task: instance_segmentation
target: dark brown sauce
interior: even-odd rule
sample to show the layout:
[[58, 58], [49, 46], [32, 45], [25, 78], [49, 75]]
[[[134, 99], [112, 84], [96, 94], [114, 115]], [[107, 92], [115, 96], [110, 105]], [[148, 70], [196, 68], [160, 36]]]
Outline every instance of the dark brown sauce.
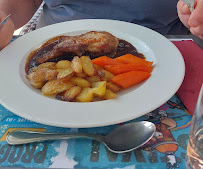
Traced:
[[131, 54], [140, 58], [145, 59], [145, 56], [141, 53], [139, 53], [135, 47], [130, 43], [124, 40], [120, 40], [119, 43], [116, 54], [114, 57], [118, 57], [123, 55], [126, 54]]
[[39, 48], [31, 52], [27, 59], [26, 65], [25, 67], [25, 71], [28, 75], [30, 73], [33, 67], [37, 67], [40, 63], [37, 60], [37, 58], [41, 56], [43, 54], [53, 49], [54, 46], [60, 42], [61, 42], [61, 40], [66, 36], [57, 36], [59, 37], [55, 37], [49, 40], [45, 43]]
[[[32, 70], [32, 68], [37, 66], [39, 65], [39, 61], [38, 63], [37, 58], [41, 56], [43, 54], [53, 49], [53, 47], [57, 44], [62, 41], [65, 36], [59, 36], [49, 40], [39, 48], [36, 50], [31, 52], [29, 56], [28, 57], [27, 62], [25, 67], [25, 71], [28, 75]], [[119, 42], [119, 44], [116, 53], [113, 58], [115, 58], [121, 56], [125, 54], [130, 54], [134, 55], [143, 59], [145, 59], [145, 56], [141, 53], [139, 53], [135, 47], [130, 43], [124, 40], [120, 39]], [[71, 53], [66, 53], [64, 56], [64, 54], [60, 56], [53, 59], [49, 60], [49, 62], [57, 62], [61, 60], [67, 60], [71, 61], [75, 54]], [[93, 59], [100, 56], [97, 56], [90, 53], [86, 53], [83, 55], [87, 55], [90, 56], [91, 59]]]

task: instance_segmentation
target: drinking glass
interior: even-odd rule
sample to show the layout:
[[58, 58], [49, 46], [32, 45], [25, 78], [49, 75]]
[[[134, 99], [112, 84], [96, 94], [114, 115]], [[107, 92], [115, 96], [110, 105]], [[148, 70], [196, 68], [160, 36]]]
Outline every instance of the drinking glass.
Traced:
[[187, 149], [187, 160], [186, 158], [187, 165], [186, 163], [187, 169], [203, 169], [203, 86], [202, 84], [198, 98], [195, 109], [192, 119], [190, 134]]

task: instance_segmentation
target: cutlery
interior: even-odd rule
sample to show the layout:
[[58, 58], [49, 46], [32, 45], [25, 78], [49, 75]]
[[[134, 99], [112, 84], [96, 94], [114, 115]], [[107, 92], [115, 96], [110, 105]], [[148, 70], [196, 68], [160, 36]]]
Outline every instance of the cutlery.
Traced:
[[154, 124], [150, 122], [145, 121], [141, 121], [139, 122], [134, 122], [122, 125], [114, 129], [108, 134], [104, 136], [102, 135], [91, 133], [54, 133], [36, 132], [30, 131], [16, 130], [9, 133], [8, 134], [6, 138], [6, 141], [11, 145], [25, 144], [35, 142], [39, 142], [43, 141], [60, 139], [79, 138], [91, 138], [101, 142], [111, 151], [115, 153], [123, 153], [131, 151], [143, 145], [149, 141], [153, 136], [155, 132], [156, 128]]
[[203, 145], [203, 84], [202, 84], [197, 100], [193, 116], [191, 125], [189, 138], [187, 148], [186, 164], [188, 169], [199, 168], [203, 168], [203, 153], [202, 149]]
[[183, 1], [189, 8], [191, 12], [191, 14], [194, 9], [194, 0], [183, 0]]
[[0, 24], [1, 25], [5, 24], [7, 20], [11, 15], [10, 13]]

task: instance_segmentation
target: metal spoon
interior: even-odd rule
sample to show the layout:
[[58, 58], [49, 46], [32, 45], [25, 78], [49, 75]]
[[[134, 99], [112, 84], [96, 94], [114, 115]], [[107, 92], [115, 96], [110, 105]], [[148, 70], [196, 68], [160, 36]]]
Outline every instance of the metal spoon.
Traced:
[[10, 13], [0, 24], [0, 25], [5, 24], [7, 20], [11, 15]]
[[85, 138], [83, 137], [91, 138], [95, 139], [101, 142], [111, 151], [115, 153], [123, 153], [131, 151], [143, 145], [151, 139], [155, 132], [156, 128], [154, 124], [150, 122], [144, 121], [140, 121], [142, 122], [134, 122], [122, 125], [118, 127], [111, 131], [108, 135], [104, 136], [96, 134], [90, 133], [49, 133], [41, 132], [25, 131], [19, 130], [13, 131], [8, 134], [6, 138], [6, 141], [11, 145], [25, 144], [27, 143], [38, 142], [48, 140], [62, 139], [75, 138]]

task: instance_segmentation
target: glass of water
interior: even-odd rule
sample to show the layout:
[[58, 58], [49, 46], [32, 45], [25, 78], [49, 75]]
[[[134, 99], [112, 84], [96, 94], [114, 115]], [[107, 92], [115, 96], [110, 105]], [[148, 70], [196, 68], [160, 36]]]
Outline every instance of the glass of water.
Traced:
[[192, 120], [190, 134], [187, 149], [187, 169], [203, 169], [203, 85], [202, 85], [198, 98], [196, 106]]

